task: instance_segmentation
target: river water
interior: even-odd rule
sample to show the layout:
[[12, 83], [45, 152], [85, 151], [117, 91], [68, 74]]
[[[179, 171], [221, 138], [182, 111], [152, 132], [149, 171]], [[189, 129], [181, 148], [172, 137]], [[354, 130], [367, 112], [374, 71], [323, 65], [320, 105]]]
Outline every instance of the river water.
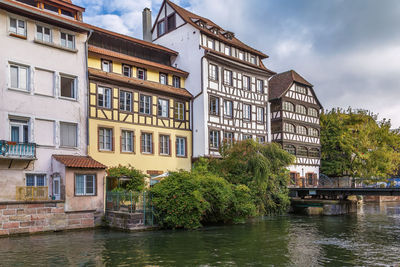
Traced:
[[0, 238], [0, 266], [201, 266], [400, 266], [400, 203], [385, 203], [383, 204], [366, 204], [361, 206], [357, 214], [344, 216], [318, 217], [291, 215], [269, 217], [238, 225], [211, 226], [194, 231], [152, 231], [131, 233], [100, 229], [35, 235], [6, 238]]

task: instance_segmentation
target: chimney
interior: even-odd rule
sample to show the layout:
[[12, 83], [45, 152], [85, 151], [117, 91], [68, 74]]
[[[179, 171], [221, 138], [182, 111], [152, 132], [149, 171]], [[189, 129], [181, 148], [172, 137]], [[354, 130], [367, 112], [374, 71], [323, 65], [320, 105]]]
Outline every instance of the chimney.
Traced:
[[143, 40], [145, 41], [152, 42], [152, 37], [151, 30], [152, 26], [151, 11], [149, 8], [144, 8], [142, 15], [143, 23], [142, 21], [143, 27]]

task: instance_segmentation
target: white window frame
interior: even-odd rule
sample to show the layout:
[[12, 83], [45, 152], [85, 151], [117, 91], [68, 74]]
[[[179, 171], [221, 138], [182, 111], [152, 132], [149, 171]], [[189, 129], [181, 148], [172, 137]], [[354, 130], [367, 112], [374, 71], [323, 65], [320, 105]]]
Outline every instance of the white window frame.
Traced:
[[182, 137], [176, 137], [176, 155], [179, 157], [186, 157], [186, 138]]
[[[14, 17], [9, 17], [9, 21], [8, 19], [9, 25], [9, 33], [15, 34], [21, 36], [27, 36], [27, 24], [26, 20], [20, 19], [18, 19]], [[15, 28], [11, 26], [11, 20], [15, 20], [16, 22], [16, 26]], [[20, 23], [21, 22], [25, 23], [24, 24], [24, 27], [22, 28], [19, 27]], [[23, 33], [20, 32], [19, 29], [23, 29]], [[13, 30], [14, 29], [16, 30]]]
[[168, 75], [164, 73], [159, 73], [159, 79], [161, 84], [168, 85]]
[[142, 114], [151, 115], [152, 113], [152, 96], [148, 96], [148, 95], [141, 94], [139, 97], [139, 113]]
[[151, 133], [144, 132], [142, 133], [141, 134], [141, 149], [143, 154], [153, 154], [153, 134]]
[[[99, 143], [98, 141], [100, 151], [113, 151], [113, 130], [112, 128], [100, 127], [98, 131], [99, 131], [98, 133]], [[110, 144], [110, 147], [108, 149], [107, 144], [108, 143]], [[108, 141], [107, 143], [107, 138], [109, 138], [109, 143]], [[101, 133], [102, 131], [102, 135]]]
[[265, 109], [262, 107], [257, 107], [257, 122], [262, 123], [266, 122], [265, 121]]
[[233, 72], [230, 70], [226, 70], [225, 68], [224, 73], [224, 84], [227, 85], [232, 86], [233, 84]]
[[181, 78], [177, 76], [174, 75], [173, 78], [173, 87], [178, 88], [182, 87], [181, 86]]
[[284, 123], [284, 132], [293, 133], [295, 133], [295, 126], [292, 124], [288, 123]]
[[[209, 110], [210, 114], [215, 116], [219, 115], [219, 97], [214, 96], [210, 96], [209, 104], [210, 106], [209, 105]], [[215, 100], [215, 111], [213, 111], [213, 110], [212, 106], [213, 108], [212, 101]]]
[[[142, 68], [137, 68], [137, 78], [142, 80], [146, 80], [146, 69]], [[141, 75], [140, 76], [141, 72], [143, 76], [142, 78], [140, 77]]]
[[[96, 184], [96, 175], [94, 174], [75, 174], [74, 183], [75, 192], [74, 193], [75, 196], [95, 196], [97, 191]], [[78, 193], [77, 190], [77, 179], [78, 175], [79, 177], [83, 177], [83, 193]], [[93, 193], [87, 193], [87, 180], [90, 175], [93, 180]]]
[[[18, 142], [21, 143], [26, 143], [25, 140], [26, 139], [27, 142], [30, 142], [30, 125], [28, 120], [19, 120], [9, 119], [10, 121], [10, 126], [9, 130], [10, 136], [9, 140], [11, 141], [12, 139], [12, 127], [18, 127], [19, 134], [19, 138]], [[27, 135], [25, 139], [24, 137], [24, 127], [27, 127]]]
[[[60, 73], [59, 78], [59, 85], [60, 90], [59, 95], [61, 98], [72, 99], [77, 100], [78, 98], [77, 93], [77, 78], [78, 77], [65, 74]], [[73, 81], [72, 86], [73, 84], [73, 90], [72, 88], [73, 93], [73, 97], [62, 96], [61, 93], [62, 93], [61, 86], [61, 81], [63, 77], [65, 78], [72, 79]]]
[[121, 130], [121, 151], [127, 153], [133, 153], [134, 151], [134, 132], [129, 130]]
[[264, 81], [260, 79], [257, 79], [256, 82], [256, 89], [257, 93], [262, 94], [264, 94]]
[[215, 50], [215, 40], [211, 38], [207, 38], [207, 47], [211, 49]]
[[226, 45], [225, 46], [224, 51], [225, 55], [231, 56], [231, 47]]
[[171, 150], [170, 147], [170, 137], [169, 135], [165, 135], [161, 134], [160, 136], [159, 134], [160, 141], [159, 139], [160, 151], [160, 155], [170, 155]]
[[[97, 95], [98, 97], [97, 102], [97, 106], [103, 108], [111, 109], [111, 102], [112, 92], [111, 88], [100, 86], [98, 86], [98, 90]], [[103, 103], [101, 106], [99, 103], [100, 97], [102, 99]], [[108, 94], [105, 92], [109, 92]], [[102, 90], [102, 94], [101, 92]]]
[[[69, 49], [74, 50], [76, 46], [75, 41], [75, 35], [64, 32], [61, 32], [60, 35], [60, 44], [61, 46]], [[72, 47], [69, 46], [69, 37], [72, 37]], [[62, 36], [65, 35], [65, 42], [64, 40]], [[64, 41], [64, 43], [62, 42]]]
[[[132, 92], [124, 91], [125, 90], [120, 90], [119, 95], [119, 109], [122, 111], [131, 112], [132, 110], [132, 96], [133, 98]], [[129, 98], [129, 102], [128, 100]]]
[[[78, 128], [78, 124], [76, 123], [64, 122], [60, 122], [60, 147], [66, 147], [77, 148], [78, 146], [78, 132], [79, 134]], [[61, 127], [64, 123], [64, 125], [75, 126], [75, 144], [71, 146], [70, 145], [62, 144], [62, 136], [61, 131], [62, 127]]]
[[211, 64], [210, 62], [209, 67], [209, 77], [211, 80], [218, 81], [218, 66], [214, 64]]
[[[27, 186], [34, 187], [38, 187], [38, 179], [39, 177], [44, 179], [44, 185], [41, 185], [39, 186], [46, 187], [48, 183], [47, 179], [47, 175], [46, 174], [38, 173], [26, 173], [25, 178], [25, 185]], [[32, 176], [34, 179], [34, 185], [28, 185], [28, 176]]]
[[[23, 91], [30, 91], [30, 67], [28, 66], [16, 63], [9, 63], [9, 88], [10, 88]], [[12, 82], [12, 78], [11, 69], [13, 68], [17, 68], [17, 87], [13, 86]], [[20, 81], [23, 76], [21, 74], [21, 69], [24, 69], [26, 73], [25, 80], [25, 88], [20, 87]]]
[[295, 112], [295, 105], [293, 103], [286, 101], [284, 101], [282, 105], [283, 106], [283, 110], [291, 112]]
[[243, 104], [243, 119], [247, 121], [251, 121], [252, 110], [252, 106], [249, 104]]
[[232, 118], [233, 116], [233, 101], [229, 100], [224, 100], [224, 116], [227, 117]]
[[227, 143], [225, 144], [232, 145], [234, 141], [234, 133], [232, 132], [224, 132], [224, 141]]
[[[40, 41], [48, 43], [52, 43], [53, 37], [52, 29], [49, 27], [37, 24], [36, 25], [35, 39]], [[45, 40], [45, 29], [48, 29], [49, 31], [49, 40]], [[40, 27], [42, 28], [41, 33], [41, 38], [38, 37], [38, 27]]]
[[185, 119], [185, 103], [180, 101], [175, 101], [174, 106], [174, 118], [175, 120], [184, 121]]
[[160, 117], [164, 118], [168, 118], [169, 116], [169, 101], [168, 99], [158, 98], [157, 109], [157, 115]]
[[108, 72], [112, 72], [111, 71], [112, 62], [108, 60], [101, 60], [101, 65], [102, 71]]
[[210, 149], [218, 149], [220, 145], [220, 131], [216, 130], [210, 130], [209, 133], [209, 143]]

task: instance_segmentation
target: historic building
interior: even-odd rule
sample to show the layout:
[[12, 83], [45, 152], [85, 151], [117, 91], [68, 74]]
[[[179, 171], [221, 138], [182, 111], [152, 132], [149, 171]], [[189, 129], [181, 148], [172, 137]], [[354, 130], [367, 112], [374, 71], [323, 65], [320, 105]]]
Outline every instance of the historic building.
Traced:
[[219, 156], [219, 147], [224, 140], [229, 143], [235, 140], [252, 139], [262, 142], [270, 141], [270, 126], [268, 99], [268, 80], [274, 73], [266, 68], [261, 61], [268, 57], [263, 53], [243, 43], [235, 37], [234, 33], [223, 29], [208, 19], [194, 14], [167, 0], [161, 6], [153, 27], [150, 30], [150, 12], [144, 12], [144, 37], [149, 36], [150, 31], [154, 43], [160, 44], [180, 52], [174, 62], [175, 66], [186, 70], [191, 74], [186, 81], [187, 87], [194, 97], [193, 104], [193, 157], [206, 156]]
[[166, 172], [181, 169], [190, 170], [192, 151], [191, 147], [192, 139], [190, 120], [192, 95], [185, 89], [185, 80], [189, 73], [171, 66], [171, 61], [178, 56], [177, 52], [158, 45], [91, 26], [93, 31], [89, 40], [88, 53], [89, 93], [89, 155], [100, 162], [110, 167], [121, 165], [131, 165], [152, 176], [156, 176]]
[[285, 150], [296, 156], [296, 160], [295, 165], [290, 166], [291, 185], [305, 187], [313, 187], [318, 185], [320, 160], [320, 129], [319, 118], [322, 107], [316, 95], [312, 85], [297, 73], [292, 70], [275, 75], [269, 80], [269, 97], [271, 108], [271, 121], [272, 141], [280, 143]]
[[[85, 226], [93, 226], [93, 218], [103, 212], [103, 186], [105, 167], [87, 156], [87, 73], [85, 48], [89, 30], [81, 20], [84, 8], [74, 5], [70, 1], [50, 0], [24, 0], [18, 1], [0, 0], [0, 75], [0, 202], [7, 201], [10, 211], [3, 212], [2, 220], [7, 219], [5, 223], [0, 222], [4, 230], [0, 229], [0, 234], [83, 227], [80, 218], [86, 216]], [[30, 221], [31, 216], [26, 215], [24, 209], [31, 207], [26, 201], [42, 201], [40, 213], [42, 217], [38, 223]], [[4, 215], [15, 215], [16, 209], [12, 209], [12, 202], [19, 207], [18, 215], [23, 215], [11, 222]], [[53, 213], [59, 213], [57, 225], [52, 224]], [[69, 225], [67, 219], [71, 214], [76, 220]], [[50, 200], [55, 200], [50, 204], [42, 204]], [[64, 161], [66, 156], [70, 161]]]

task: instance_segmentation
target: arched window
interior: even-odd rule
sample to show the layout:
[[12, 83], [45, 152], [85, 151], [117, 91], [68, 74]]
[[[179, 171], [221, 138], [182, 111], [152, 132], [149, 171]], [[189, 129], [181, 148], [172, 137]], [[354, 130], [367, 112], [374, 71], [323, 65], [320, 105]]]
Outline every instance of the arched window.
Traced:
[[297, 151], [297, 155], [300, 156], [307, 156], [308, 154], [308, 149], [306, 147], [302, 146], [298, 147]]
[[305, 106], [300, 105], [296, 105], [296, 112], [302, 114], [306, 115], [307, 114], [307, 110]]
[[309, 155], [310, 157], [314, 157], [319, 158], [320, 156], [320, 150], [317, 148], [311, 148], [309, 151]]
[[287, 101], [283, 102], [283, 110], [287, 111], [294, 112], [295, 109], [293, 104], [289, 102], [285, 102]]
[[295, 128], [293, 124], [285, 123], [284, 124], [284, 131], [286, 132], [293, 133], [295, 132]]
[[285, 145], [284, 148], [284, 150], [293, 155], [297, 154], [296, 153], [296, 150], [294, 146], [292, 145]]
[[318, 117], [318, 113], [317, 109], [313, 108], [309, 108], [308, 111], [308, 115], [314, 117]]
[[296, 133], [299, 134], [303, 135], [307, 135], [307, 131], [306, 127], [302, 126], [298, 125], [300, 126], [297, 126]]
[[318, 137], [319, 135], [319, 131], [317, 129], [313, 128], [309, 128], [309, 135], [314, 137]]

